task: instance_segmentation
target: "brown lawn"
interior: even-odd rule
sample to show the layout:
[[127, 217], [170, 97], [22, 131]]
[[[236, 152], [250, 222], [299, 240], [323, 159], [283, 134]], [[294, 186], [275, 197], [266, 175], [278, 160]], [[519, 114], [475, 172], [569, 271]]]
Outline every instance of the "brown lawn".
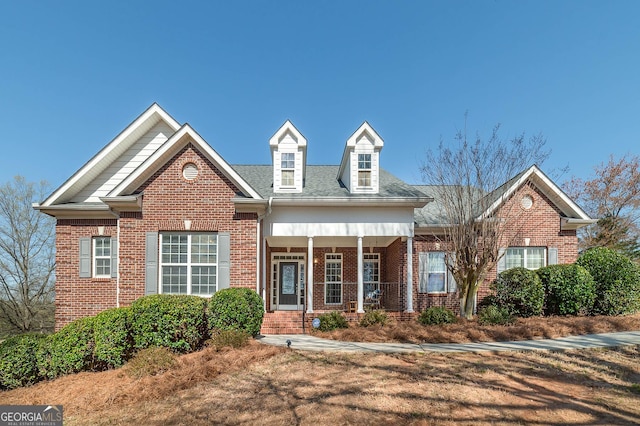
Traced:
[[[423, 425], [545, 425], [640, 424], [640, 346], [607, 350], [485, 354], [419, 354], [401, 355], [314, 353], [271, 347], [253, 341], [246, 348], [216, 352], [212, 348], [180, 357], [175, 367], [162, 375], [133, 379], [123, 369], [97, 373], [83, 373], [21, 389], [0, 393], [0, 404], [63, 404], [66, 425], [167, 425], [246, 424], [283, 425], [400, 424]], [[590, 325], [592, 319], [536, 319], [529, 325], [549, 334], [532, 334], [536, 338], [587, 332], [638, 330], [638, 316], [604, 319]], [[493, 333], [469, 322], [467, 332], [456, 327], [444, 328], [438, 333], [448, 341], [487, 340]], [[391, 325], [375, 333], [397, 341], [423, 339], [419, 328], [408, 333], [404, 325], [396, 332]], [[496, 337], [526, 337], [518, 325]]]

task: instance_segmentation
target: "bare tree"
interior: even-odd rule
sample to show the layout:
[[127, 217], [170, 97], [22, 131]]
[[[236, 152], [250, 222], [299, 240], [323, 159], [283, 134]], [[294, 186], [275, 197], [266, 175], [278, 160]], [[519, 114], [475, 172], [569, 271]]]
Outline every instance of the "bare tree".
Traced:
[[550, 154], [545, 148], [546, 141], [540, 134], [526, 139], [524, 133], [506, 141], [499, 136], [500, 125], [496, 125], [488, 139], [484, 140], [477, 136], [474, 141], [468, 139], [466, 128], [456, 134], [454, 142], [448, 145], [441, 141], [437, 150], [428, 150], [421, 171], [424, 182], [432, 186], [435, 202], [439, 205], [441, 221], [445, 225], [434, 237], [450, 247], [452, 255], [446, 256], [447, 267], [457, 283], [461, 315], [467, 318], [472, 318], [478, 288], [499, 259], [499, 249], [516, 236], [520, 225], [517, 209], [511, 209], [513, 203], [506, 203], [510, 194], [505, 190], [517, 179], [518, 175], [534, 164], [541, 164]]
[[44, 181], [37, 185], [26, 181], [23, 177], [17, 176], [14, 180], [0, 187], [0, 319], [4, 324], [5, 332], [20, 333], [31, 331], [42, 331], [53, 327], [54, 270], [55, 260], [54, 249], [55, 228], [53, 219], [31, 208], [33, 202], [43, 199], [48, 187]]
[[603, 246], [619, 251], [636, 260], [640, 259], [639, 243], [640, 239], [640, 156], [633, 156], [628, 154], [616, 160], [612, 155], [607, 163], [602, 163], [594, 168], [595, 176], [590, 181], [574, 177], [563, 185], [566, 192], [581, 204], [584, 209], [592, 216], [600, 218], [596, 224], [585, 228], [580, 234], [580, 249], [584, 250], [596, 246]]

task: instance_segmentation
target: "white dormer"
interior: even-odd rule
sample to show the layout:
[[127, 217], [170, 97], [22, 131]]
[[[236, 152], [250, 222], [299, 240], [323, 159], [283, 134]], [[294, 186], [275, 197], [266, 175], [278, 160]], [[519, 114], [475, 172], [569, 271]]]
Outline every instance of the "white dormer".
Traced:
[[275, 134], [271, 138], [269, 142], [273, 161], [273, 188], [275, 193], [297, 193], [302, 192], [304, 184], [305, 174], [305, 162], [307, 142], [303, 136], [288, 119]]
[[338, 179], [349, 189], [350, 193], [371, 193], [376, 194], [379, 190], [379, 154], [384, 144], [383, 140], [367, 122], [364, 122], [352, 136], [347, 141], [338, 173]]

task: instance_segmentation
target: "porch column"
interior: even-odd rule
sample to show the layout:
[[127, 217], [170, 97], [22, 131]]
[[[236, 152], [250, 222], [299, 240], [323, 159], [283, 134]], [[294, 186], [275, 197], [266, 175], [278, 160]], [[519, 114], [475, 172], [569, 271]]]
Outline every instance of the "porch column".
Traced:
[[406, 308], [406, 312], [410, 313], [414, 312], [413, 307], [413, 260], [412, 258], [413, 248], [412, 244], [413, 238], [408, 236], [407, 241], [407, 269]]
[[307, 308], [306, 313], [313, 313], [313, 271], [314, 267], [313, 248], [313, 237], [308, 237], [308, 242], [307, 265]]
[[358, 235], [357, 240], [357, 313], [364, 313], [364, 308], [363, 301], [364, 303], [363, 290], [364, 292], [363, 283], [363, 237]]

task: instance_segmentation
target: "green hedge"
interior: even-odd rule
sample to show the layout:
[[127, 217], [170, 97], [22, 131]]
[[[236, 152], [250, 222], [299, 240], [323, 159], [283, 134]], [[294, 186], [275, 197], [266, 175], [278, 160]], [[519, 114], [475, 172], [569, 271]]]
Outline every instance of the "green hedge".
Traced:
[[592, 311], [593, 314], [606, 315], [617, 315], [637, 312], [640, 308], [640, 270], [629, 258], [615, 251], [601, 247], [586, 250], [578, 259], [576, 263], [586, 269], [594, 279], [596, 296]]
[[341, 329], [349, 327], [348, 321], [342, 313], [338, 311], [332, 311], [327, 313], [319, 315], [318, 318], [320, 320], [320, 324], [318, 328], [319, 331], [331, 331], [337, 329]]
[[521, 317], [527, 317], [541, 315], [544, 303], [544, 289], [541, 281], [536, 272], [523, 268], [520, 267], [507, 270], [499, 274], [497, 278], [492, 282], [491, 287], [495, 294], [495, 300], [498, 306], [507, 308], [511, 314]]
[[129, 358], [133, 349], [133, 341], [131, 329], [132, 311], [130, 307], [108, 309], [100, 313], [95, 317], [94, 331], [95, 335], [95, 347], [94, 354], [95, 360], [100, 369], [114, 368], [122, 366]]
[[588, 271], [580, 265], [572, 264], [558, 264], [541, 268], [536, 271], [542, 282], [545, 292], [545, 306], [544, 310], [546, 315], [571, 315], [586, 314], [591, 312], [595, 297], [595, 283], [592, 277]]
[[95, 317], [85, 317], [77, 320], [69, 324], [54, 334], [50, 335], [39, 349], [37, 356], [41, 375], [51, 379], [65, 375], [94, 369], [94, 359], [93, 355], [95, 346], [94, 331]]
[[478, 316], [478, 323], [482, 325], [507, 325], [512, 324], [515, 320], [506, 307], [501, 307], [494, 305], [487, 305], [479, 309]]
[[12, 389], [33, 384], [43, 379], [38, 367], [37, 356], [38, 350], [43, 343], [47, 339], [47, 335], [37, 334], [24, 334], [26, 335], [15, 336], [7, 339], [0, 344], [0, 389]]
[[456, 315], [452, 310], [445, 307], [436, 306], [430, 307], [421, 312], [418, 318], [418, 322], [423, 325], [436, 325], [454, 323], [458, 320], [457, 319]]
[[252, 336], [258, 335], [260, 331], [264, 314], [264, 309], [262, 300], [258, 294], [254, 291], [246, 288], [228, 288], [216, 292], [211, 298], [208, 305], [208, 323], [210, 331], [217, 330], [236, 330], [243, 331]]
[[207, 300], [198, 296], [176, 295], [150, 295], [135, 300], [131, 306], [132, 321], [131, 326], [134, 348], [139, 349], [156, 346], [165, 347], [179, 353], [185, 353], [193, 351], [202, 346], [207, 337], [206, 317], [205, 313]]

